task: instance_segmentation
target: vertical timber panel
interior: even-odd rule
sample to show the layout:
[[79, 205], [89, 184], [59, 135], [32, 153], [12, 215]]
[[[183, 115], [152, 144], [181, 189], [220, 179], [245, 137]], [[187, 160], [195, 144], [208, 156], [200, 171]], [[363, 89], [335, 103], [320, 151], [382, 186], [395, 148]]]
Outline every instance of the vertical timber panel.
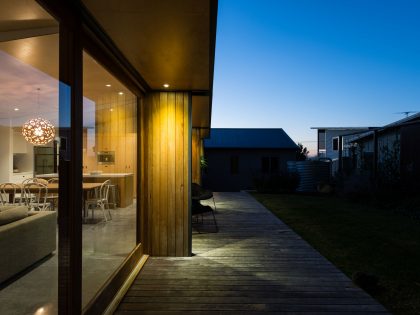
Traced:
[[167, 229], [168, 223], [168, 214], [167, 216], [168, 208], [168, 188], [167, 175], [168, 171], [167, 158], [169, 149], [168, 136], [167, 137], [168, 131], [168, 93], [162, 92], [164, 93], [160, 93], [160, 110], [159, 114], [160, 120], [160, 132], [161, 136], [160, 147], [160, 154], [161, 158], [159, 180], [160, 178], [160, 191], [161, 191], [159, 200], [160, 204], [159, 208], [160, 212], [159, 213], [160, 241], [160, 255], [167, 256], [167, 251], [168, 233]]
[[191, 149], [191, 117], [190, 94], [186, 92], [153, 92], [146, 95], [143, 111], [144, 115], [142, 127], [142, 136], [147, 139], [143, 151], [145, 162], [142, 166], [146, 193], [141, 196], [148, 201], [141, 200], [149, 220], [145, 229], [145, 241], [149, 245], [148, 253], [155, 256], [187, 256], [191, 254], [190, 207]]
[[201, 146], [200, 129], [196, 128], [192, 128], [192, 143], [191, 147], [192, 153], [192, 181], [193, 183], [197, 183], [201, 185], [201, 170], [200, 166]]
[[151, 172], [150, 176], [152, 183], [152, 189], [150, 193], [150, 209], [152, 216], [151, 228], [152, 234], [151, 254], [156, 256], [159, 252], [159, 235], [160, 229], [159, 222], [160, 206], [159, 199], [162, 198], [159, 188], [160, 184], [158, 175], [160, 171], [160, 122], [160, 109], [159, 94], [155, 94], [151, 96], [153, 101], [152, 106], [152, 127], [151, 125], [152, 133], [152, 142], [151, 147], [152, 155], [152, 159], [151, 161], [153, 166]]
[[175, 203], [176, 198], [175, 187], [176, 152], [175, 141], [175, 110], [176, 106], [174, 93], [168, 93], [168, 100], [167, 98], [168, 106], [167, 112], [168, 118], [168, 150], [167, 163], [168, 167], [167, 178], [167, 184], [168, 196], [167, 203], [168, 231], [167, 235], [168, 239], [168, 256], [176, 256], [176, 250], [175, 243], [176, 245], [175, 222], [175, 218], [176, 214]]
[[185, 203], [183, 208], [184, 214], [184, 224], [187, 224], [184, 228], [184, 251], [187, 255], [191, 255], [192, 251], [192, 244], [191, 217], [191, 161], [191, 144], [192, 108], [192, 98], [191, 94], [184, 93], [184, 118], [185, 122], [184, 135], [184, 152], [185, 156], [184, 159], [184, 181], [185, 185], [184, 194], [184, 201]]
[[[175, 219], [176, 231], [176, 256], [184, 256], [184, 234], [183, 230], [184, 226], [184, 222], [183, 211], [185, 203], [184, 200], [184, 190], [187, 188], [184, 184], [184, 172], [185, 172], [183, 163], [179, 163], [175, 169], [176, 175], [176, 190], [175, 207], [176, 215]], [[175, 132], [176, 140], [176, 154], [177, 158], [182, 157], [184, 160], [184, 130], [185, 126], [184, 111], [184, 103], [183, 94], [177, 92], [175, 101], [176, 103], [176, 127], [175, 125], [176, 133]]]

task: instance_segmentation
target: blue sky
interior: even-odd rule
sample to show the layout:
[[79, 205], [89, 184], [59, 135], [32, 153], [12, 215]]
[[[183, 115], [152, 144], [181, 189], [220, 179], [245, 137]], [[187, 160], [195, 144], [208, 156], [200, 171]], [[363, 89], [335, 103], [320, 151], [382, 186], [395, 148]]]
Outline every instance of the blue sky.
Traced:
[[420, 18], [420, 1], [354, 0], [219, 0], [219, 5], [214, 84], [212, 127], [247, 127], [251, 128], [281, 127], [297, 142], [302, 142], [315, 154], [316, 133], [310, 126], [380, 126], [405, 117], [397, 112], [420, 110]]

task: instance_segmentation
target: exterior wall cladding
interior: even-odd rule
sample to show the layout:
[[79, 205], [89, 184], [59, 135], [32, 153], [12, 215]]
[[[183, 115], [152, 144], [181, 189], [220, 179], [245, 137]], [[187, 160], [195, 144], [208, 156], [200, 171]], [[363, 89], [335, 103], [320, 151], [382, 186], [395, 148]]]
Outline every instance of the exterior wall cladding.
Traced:
[[[254, 189], [254, 178], [262, 174], [262, 157], [274, 158], [278, 157], [278, 173], [283, 173], [287, 171], [287, 161], [295, 160], [296, 153], [296, 149], [215, 149], [205, 148], [205, 154], [208, 166], [203, 175], [203, 185], [208, 188], [214, 191], [237, 191], [241, 190]], [[238, 166], [236, 175], [231, 173], [231, 157], [238, 157]]]
[[344, 135], [349, 133], [352, 131], [347, 130], [341, 131], [343, 130], [326, 130], [325, 136], [326, 140], [326, 156], [324, 156], [333, 160], [338, 159], [339, 155], [338, 152], [340, 151], [336, 150], [333, 150], [333, 139], [340, 136], [340, 135]]

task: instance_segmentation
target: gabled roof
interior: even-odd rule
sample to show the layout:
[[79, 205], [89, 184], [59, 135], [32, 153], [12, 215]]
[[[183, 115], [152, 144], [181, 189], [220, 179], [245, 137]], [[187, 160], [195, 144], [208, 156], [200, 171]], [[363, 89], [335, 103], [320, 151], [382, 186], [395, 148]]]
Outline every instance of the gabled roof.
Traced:
[[381, 133], [394, 129], [397, 129], [402, 126], [420, 122], [420, 113], [417, 113], [389, 124], [371, 131], [361, 133], [350, 142], [356, 142], [361, 140], [365, 140], [369, 138], [373, 137], [374, 131]]
[[385, 129], [391, 127], [400, 126], [406, 123], [412, 122], [418, 120], [420, 120], [420, 113], [415, 113], [417, 114], [414, 114], [399, 120], [389, 124], [386, 125], [382, 128]]
[[253, 129], [249, 128], [212, 128], [211, 131], [210, 138], [204, 140], [204, 148], [267, 148], [290, 149], [297, 149], [298, 147], [294, 141], [288, 136], [282, 128]]
[[377, 127], [312, 127], [310, 129], [330, 130], [339, 131], [361, 131], [368, 130], [376, 128]]

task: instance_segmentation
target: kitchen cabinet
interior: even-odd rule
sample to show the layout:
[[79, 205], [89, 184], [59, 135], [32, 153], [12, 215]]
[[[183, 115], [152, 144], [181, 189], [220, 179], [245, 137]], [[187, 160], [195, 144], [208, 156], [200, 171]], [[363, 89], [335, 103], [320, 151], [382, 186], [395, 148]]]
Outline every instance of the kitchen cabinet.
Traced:
[[[135, 169], [137, 144], [136, 121], [137, 117], [136, 108], [136, 100], [133, 96], [127, 98], [119, 96], [108, 99], [102, 105], [100, 99], [96, 105], [95, 128], [95, 151], [115, 151], [115, 165], [97, 165], [95, 169], [101, 170], [108, 173], [113, 172], [121, 173], [126, 172], [134, 172]], [[91, 167], [86, 153], [86, 158], [84, 158], [84, 169], [90, 171]]]
[[116, 192], [118, 195], [117, 199], [118, 201], [118, 206], [123, 208], [128, 206], [133, 203], [134, 195], [134, 191], [133, 187], [134, 183], [134, 173], [105, 173], [99, 174], [94, 175], [90, 174], [83, 174], [83, 182], [94, 182], [101, 183], [108, 179], [112, 181], [110, 182], [118, 187]]

